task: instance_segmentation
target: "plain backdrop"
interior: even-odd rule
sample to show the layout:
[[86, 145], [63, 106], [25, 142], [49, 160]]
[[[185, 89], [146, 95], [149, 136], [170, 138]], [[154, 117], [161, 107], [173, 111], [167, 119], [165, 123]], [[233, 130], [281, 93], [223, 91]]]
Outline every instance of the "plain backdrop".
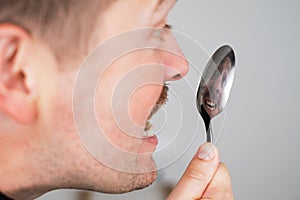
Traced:
[[[175, 30], [182, 32], [197, 41], [211, 55], [221, 44], [231, 44], [234, 48], [237, 60], [236, 75], [230, 98], [226, 110], [226, 115], [222, 133], [216, 144], [221, 154], [221, 160], [227, 164], [231, 174], [235, 199], [249, 200], [258, 199], [277, 199], [300, 200], [300, 135], [299, 131], [300, 119], [300, 110], [299, 106], [300, 98], [300, 53], [299, 49], [300, 43], [300, 1], [294, 0], [249, 0], [245, 1], [235, 0], [220, 1], [214, 0], [180, 0], [171, 12], [169, 19]], [[180, 158], [170, 166], [159, 171], [159, 179], [150, 187], [143, 190], [121, 195], [110, 195], [93, 193], [90, 199], [126, 199], [130, 200], [139, 199], [147, 200], [158, 199], [163, 199], [180, 177], [192, 156], [201, 143], [201, 139], [196, 140]], [[39, 198], [39, 200], [55, 200], [59, 199], [68, 200], [77, 199], [78, 191], [62, 190], [49, 193]], [[169, 109], [172, 117], [178, 115], [176, 110]], [[204, 126], [200, 123], [199, 133], [204, 134]], [[180, 82], [170, 86], [176, 89], [180, 88]], [[191, 117], [190, 122], [192, 124], [199, 120]], [[177, 147], [171, 150], [176, 153]], [[188, 98], [186, 102], [193, 102]], [[170, 102], [175, 99], [170, 98]]]

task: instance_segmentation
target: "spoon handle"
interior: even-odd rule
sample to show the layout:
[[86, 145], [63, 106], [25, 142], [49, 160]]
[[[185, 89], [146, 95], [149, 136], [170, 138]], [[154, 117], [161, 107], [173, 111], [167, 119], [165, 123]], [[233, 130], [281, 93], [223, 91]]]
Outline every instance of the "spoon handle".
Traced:
[[207, 138], [207, 142], [211, 143], [212, 141], [213, 135], [211, 127], [211, 123], [210, 122], [208, 128], [206, 132]]

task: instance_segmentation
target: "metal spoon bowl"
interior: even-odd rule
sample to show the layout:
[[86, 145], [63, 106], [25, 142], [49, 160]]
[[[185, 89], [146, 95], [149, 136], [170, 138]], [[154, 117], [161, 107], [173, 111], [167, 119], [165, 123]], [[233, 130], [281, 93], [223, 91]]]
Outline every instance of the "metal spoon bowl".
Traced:
[[223, 111], [227, 103], [229, 97], [233, 82], [235, 69], [235, 55], [233, 49], [228, 45], [224, 45], [216, 51], [208, 62], [204, 70], [198, 89], [196, 98], [196, 102], [198, 110], [205, 123], [207, 138], [207, 142], [212, 142], [211, 120]]

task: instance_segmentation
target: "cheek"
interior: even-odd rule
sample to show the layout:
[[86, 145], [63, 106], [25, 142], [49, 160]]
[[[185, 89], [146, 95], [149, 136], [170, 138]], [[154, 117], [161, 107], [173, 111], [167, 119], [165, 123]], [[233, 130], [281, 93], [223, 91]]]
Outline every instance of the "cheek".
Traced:
[[156, 84], [152, 84], [141, 87], [134, 91], [130, 91], [124, 90], [119, 98], [113, 99], [112, 96], [114, 96], [113, 91], [111, 86], [103, 87], [106, 85], [103, 81], [103, 86], [99, 87], [96, 93], [95, 104], [96, 116], [97, 116], [99, 125], [102, 129], [104, 133], [111, 142], [115, 145], [122, 149], [127, 149], [125, 150], [135, 152], [139, 149], [140, 139], [142, 133], [148, 117], [152, 109], [160, 95], [163, 86]]
[[[161, 65], [148, 64], [151, 63], [159, 63], [159, 59], [151, 52], [147, 52], [146, 54], [138, 53], [128, 56], [119, 60], [108, 68], [100, 79], [96, 92], [95, 101], [96, 114], [98, 118], [98, 122], [102, 128], [104, 128], [109, 138], [120, 147], [121, 146], [129, 150], [130, 148], [135, 149], [134, 143], [140, 142], [131, 136], [136, 136], [140, 137], [141, 132], [137, 133], [131, 126], [138, 127], [139, 131], [143, 131], [147, 119], [149, 114], [159, 97], [163, 86], [164, 70]], [[123, 140], [128, 142], [119, 142]]]
[[65, 88], [64, 86], [57, 90], [59, 91], [53, 102], [52, 115], [53, 113], [52, 121], [53, 125], [52, 126], [56, 128], [59, 133], [60, 134], [65, 137], [68, 135], [71, 136], [69, 133], [71, 132], [74, 133], [76, 132], [75, 128], [75, 124], [73, 116], [72, 103], [72, 86], [66, 86], [66, 83], [64, 83]]
[[52, 99], [50, 104], [48, 105], [50, 109], [48, 115], [49, 113], [48, 123], [51, 123], [51, 127], [53, 128], [52, 136], [54, 133], [63, 140], [66, 144], [75, 141], [79, 140], [78, 137], [77, 131], [75, 126], [75, 122], [73, 112], [73, 93], [74, 85], [76, 78], [77, 70], [66, 72], [57, 75], [57, 80], [55, 83], [56, 87], [55, 90], [55, 94]]

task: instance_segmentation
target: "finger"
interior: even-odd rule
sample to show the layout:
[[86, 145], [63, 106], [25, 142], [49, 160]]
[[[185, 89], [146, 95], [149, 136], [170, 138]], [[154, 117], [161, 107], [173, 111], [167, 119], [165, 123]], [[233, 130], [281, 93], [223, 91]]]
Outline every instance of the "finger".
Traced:
[[216, 148], [213, 144], [209, 143], [204, 143], [200, 148], [190, 163], [187, 169], [182, 177], [174, 189], [170, 194], [167, 199], [169, 200], [178, 199], [185, 199], [189, 200], [194, 199], [200, 199], [206, 188], [209, 183], [214, 175], [218, 167], [219, 161], [219, 156], [218, 152]]
[[212, 199], [221, 200], [219, 199], [226, 200], [233, 200], [233, 195], [231, 182], [229, 173], [227, 167], [223, 164], [221, 163], [219, 166], [217, 171], [214, 177], [210, 183], [209, 184], [204, 193], [202, 198], [207, 199]]

